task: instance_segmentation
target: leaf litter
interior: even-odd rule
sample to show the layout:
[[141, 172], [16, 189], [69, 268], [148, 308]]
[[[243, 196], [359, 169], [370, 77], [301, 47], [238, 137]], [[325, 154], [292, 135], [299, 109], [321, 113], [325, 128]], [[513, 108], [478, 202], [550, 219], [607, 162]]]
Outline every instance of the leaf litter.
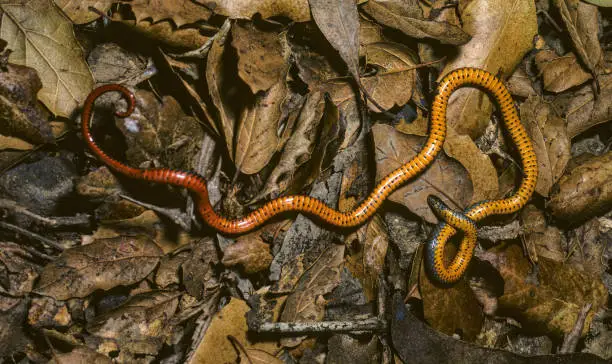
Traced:
[[[0, 362], [176, 362], [197, 363], [388, 362], [392, 355], [407, 362], [594, 362], [612, 359], [608, 318], [612, 258], [611, 49], [612, 12], [597, 1], [559, 0], [309, 1], [65, 1], [37, 0], [0, 3]], [[393, 193], [371, 220], [356, 229], [333, 229], [309, 215], [287, 214], [244, 236], [223, 236], [203, 225], [197, 214], [197, 200], [180, 189], [129, 179], [99, 164], [80, 139], [78, 119], [85, 98], [97, 84], [123, 83], [135, 91], [136, 109], [128, 118], [112, 118], [111, 111], [125, 109], [126, 102], [113, 92], [100, 98], [95, 107], [93, 134], [104, 151], [133, 167], [192, 170], [205, 177], [217, 211], [227, 217], [243, 216], [271, 198], [294, 193], [311, 195], [342, 211], [350, 211], [364, 199], [378, 180], [413, 157], [423, 144], [437, 79], [459, 67], [479, 67], [499, 76], [509, 88], [536, 152], [539, 171], [535, 196], [521, 212], [488, 220], [466, 278], [449, 288], [431, 282], [422, 267], [423, 245], [437, 220], [425, 200], [432, 193], [460, 211], [474, 202], [509, 195], [523, 176], [515, 145], [509, 142], [496, 105], [482, 89], [465, 88], [452, 95], [447, 114], [449, 131], [441, 154], [429, 168]]]

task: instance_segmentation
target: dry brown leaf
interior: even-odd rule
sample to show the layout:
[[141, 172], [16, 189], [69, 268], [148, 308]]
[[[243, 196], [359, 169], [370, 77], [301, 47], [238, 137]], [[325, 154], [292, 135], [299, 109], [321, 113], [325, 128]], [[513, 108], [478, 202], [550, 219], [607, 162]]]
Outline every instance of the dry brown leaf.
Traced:
[[74, 363], [83, 364], [112, 364], [112, 359], [85, 346], [74, 348], [70, 353], [55, 353], [52, 358], [47, 364], [76, 364]]
[[598, 10], [595, 5], [587, 4], [578, 0], [554, 0], [553, 3], [558, 9], [562, 19], [567, 29], [576, 51], [581, 60], [592, 74], [597, 74], [604, 68], [604, 63], [603, 52], [598, 38], [600, 23], [599, 25]]
[[212, 13], [208, 8], [196, 2], [188, 0], [176, 0], [172, 1], [156, 0], [134, 0], [130, 1], [122, 1], [130, 5], [138, 23], [145, 19], [149, 18], [155, 23], [161, 20], [165, 20], [170, 19], [179, 27], [186, 24], [190, 24], [209, 19]]
[[[537, 34], [537, 22], [534, 2], [530, 0], [476, 0], [468, 3], [461, 11], [463, 22], [463, 29], [473, 37], [467, 44], [460, 47], [457, 56], [445, 66], [442, 75], [461, 67], [475, 67], [484, 69], [494, 74], [500, 74], [504, 78], [510, 75], [526, 53], [532, 48], [533, 37]], [[491, 115], [492, 107], [487, 94], [479, 90], [471, 88], [458, 90], [450, 97], [447, 115], [449, 128], [454, 129], [457, 133], [470, 135], [473, 139], [481, 135], [484, 131]]]
[[271, 195], [275, 197], [287, 190], [295, 181], [297, 176], [296, 174], [299, 168], [310, 159], [317, 135], [318, 127], [324, 112], [325, 104], [322, 92], [316, 91], [309, 93], [297, 120], [295, 129], [283, 149], [279, 160], [268, 178], [264, 187], [256, 199]]
[[286, 362], [265, 351], [257, 349], [246, 349], [246, 355], [250, 359], [246, 362], [250, 364], [282, 364]]
[[464, 44], [470, 40], [470, 36], [459, 27], [448, 23], [427, 20], [423, 19], [421, 11], [416, 3], [411, 7], [406, 7], [400, 2], [379, 1], [371, 0], [361, 6], [361, 9], [373, 18], [379, 23], [399, 30], [411, 37], [419, 39], [435, 39], [444, 44], [459, 45]]
[[118, 194], [122, 191], [117, 178], [110, 171], [107, 167], [102, 167], [96, 170], [95, 170], [80, 178], [76, 186], [76, 191], [79, 195], [93, 199], [105, 197]]
[[130, 28], [146, 37], [169, 47], [180, 48], [188, 50], [194, 50], [199, 48], [208, 41], [210, 37], [203, 34], [198, 28], [186, 27], [177, 29], [170, 21], [161, 21], [156, 23], [146, 20], [137, 23], [133, 20], [124, 20], [124, 23], [128, 24]]
[[599, 93], [595, 96], [591, 85], [585, 85], [574, 93], [567, 93], [559, 95], [554, 102], [556, 109], [559, 110], [567, 121], [567, 125], [568, 135], [572, 138], [584, 132], [594, 126], [612, 120], [612, 108], [609, 101], [612, 97], [612, 74], [607, 75], [602, 75], [598, 78], [600, 88]]
[[[372, 97], [376, 102], [382, 106], [386, 111], [396, 106], [401, 106], [409, 102], [412, 96], [416, 80], [416, 67], [415, 56], [411, 50], [407, 47], [396, 43], [375, 43], [367, 46], [366, 51], [367, 64], [374, 66], [377, 70], [375, 75], [368, 77], [362, 77], [361, 81], [364, 88]], [[368, 103], [369, 108], [373, 111], [380, 111], [374, 105]]]
[[162, 254], [161, 249], [149, 239], [141, 236], [137, 238], [133, 237], [123, 237], [97, 240], [91, 244], [65, 250], [57, 260], [48, 264], [44, 269], [35, 289], [37, 294], [53, 297], [58, 300], [65, 300], [75, 297], [84, 297], [99, 289], [107, 290], [120, 285], [128, 285], [136, 283], [145, 278], [157, 265]]
[[[6, 71], [0, 72], [0, 133], [6, 136], [11, 136], [19, 138], [31, 143], [43, 143], [52, 141], [53, 137], [47, 115], [37, 101], [37, 94], [41, 88], [41, 82], [35, 70], [28, 67], [18, 65], [6, 64]], [[9, 143], [5, 139], [4, 148]]]
[[161, 347], [166, 338], [169, 338], [173, 327], [172, 319], [177, 311], [181, 293], [175, 292], [156, 291], [139, 294], [132, 297], [122, 305], [111, 311], [95, 318], [87, 327], [87, 331], [98, 338], [116, 343], [119, 349], [138, 354], [155, 354]]
[[[89, 23], [99, 18], [101, 13], [107, 13], [110, 9], [115, 0], [88, 0], [84, 1], [80, 0], [55, 0], [54, 2], [74, 24], [84, 24]], [[89, 8], [93, 8], [99, 11], [100, 13], [93, 11]]]
[[257, 1], [245, 0], [214, 0], [206, 2], [206, 5], [217, 14], [227, 16], [233, 19], [251, 19], [257, 12], [264, 18], [279, 16], [284, 16], [289, 18], [296, 22], [305, 22], [310, 20], [310, 11], [307, 0], [261, 0]]
[[161, 260], [155, 275], [155, 282], [159, 288], [165, 289], [172, 285], [176, 285], [180, 284], [180, 276], [179, 271], [181, 267], [190, 257], [190, 252], [184, 251], [174, 255], [165, 255]]
[[50, 0], [20, 0], [0, 3], [0, 8], [3, 12], [0, 30], [0, 37], [8, 42], [8, 47], [13, 51], [10, 57], [11, 62], [28, 66], [37, 70], [43, 86], [38, 96], [51, 112], [61, 117], [70, 117], [85, 99], [92, 89], [94, 81], [90, 71], [84, 59], [82, 50], [74, 35], [71, 22], [54, 6]]
[[359, 23], [359, 37], [358, 37], [360, 45], [359, 52], [360, 57], [366, 55], [366, 47], [371, 44], [382, 42], [385, 40], [382, 34], [383, 28], [379, 25], [373, 22], [369, 21], [360, 16]]
[[186, 290], [189, 294], [199, 300], [203, 299], [209, 292], [213, 292], [217, 289], [218, 283], [215, 271], [213, 268], [219, 261], [215, 244], [211, 238], [205, 238], [195, 243], [189, 257], [182, 266], [182, 280]]
[[580, 159], [573, 167], [568, 169], [558, 182], [558, 187], [552, 192], [549, 205], [555, 217], [567, 221], [584, 220], [609, 210], [612, 206], [612, 150], [600, 156], [592, 156]]
[[510, 78], [508, 80], [506, 84], [511, 94], [515, 96], [519, 96], [525, 98], [537, 95], [530, 78], [522, 67], [517, 67]]
[[240, 265], [247, 274], [251, 274], [263, 271], [268, 269], [273, 257], [270, 253], [270, 246], [263, 241], [260, 232], [256, 232], [238, 237], [235, 243], [230, 245], [224, 250], [222, 262], [225, 266], [229, 266]]
[[524, 327], [534, 332], [541, 332], [557, 336], [567, 334], [573, 329], [579, 312], [585, 304], [592, 302], [593, 306], [587, 317], [582, 333], [588, 332], [592, 318], [597, 311], [606, 304], [608, 294], [599, 276], [594, 276], [577, 270], [566, 264], [552, 261], [544, 257], [540, 257], [535, 277], [534, 271], [529, 261], [525, 258], [521, 247], [515, 244], [497, 249], [486, 255], [486, 259], [499, 270], [505, 282], [503, 296], [499, 297], [499, 309], [498, 314], [509, 315], [517, 319]]
[[171, 96], [163, 96], [160, 101], [151, 91], [139, 90], [135, 92], [138, 108], [129, 118], [116, 118], [116, 124], [123, 134], [127, 142], [126, 159], [133, 165], [151, 164], [155, 166], [163, 166], [175, 169], [193, 169], [203, 135], [203, 131], [195, 118], [186, 115], [177, 101]]
[[[426, 202], [428, 195], [432, 194], [438, 196], [446, 202], [449, 206], [463, 210], [471, 200], [472, 190], [471, 184], [464, 168], [455, 161], [441, 154], [424, 173], [422, 173], [390, 195], [389, 199], [405, 206], [414, 213], [430, 223], [436, 223], [437, 219]], [[376, 148], [376, 160], [377, 164], [376, 179], [379, 180], [394, 170], [406, 163], [416, 155], [421, 148], [424, 138], [402, 134], [389, 125], [377, 124], [371, 127]]]
[[226, 70], [226, 64], [223, 58], [226, 38], [230, 29], [223, 26], [215, 38], [208, 54], [206, 69], [206, 79], [211, 99], [218, 112], [218, 117], [216, 122], [219, 126], [217, 129], [221, 131], [226, 143], [230, 158], [234, 156], [234, 130], [236, 123], [236, 116], [232, 108], [223, 97], [221, 93], [222, 84], [224, 83], [224, 73]]
[[545, 197], [547, 197], [553, 184], [557, 182], [563, 173], [568, 162], [571, 156], [571, 150], [570, 138], [568, 137], [564, 121], [560, 118], [555, 116], [549, 105], [544, 102], [540, 97], [529, 97], [521, 106], [520, 112], [522, 121], [533, 144], [538, 162], [538, 179], [536, 185], [536, 192]]
[[578, 61], [574, 53], [569, 53], [561, 57], [557, 56], [553, 50], [542, 50], [537, 53], [535, 58], [536, 64], [542, 75], [544, 88], [549, 91], [558, 93], [581, 84], [592, 78], [591, 75], [583, 70]]
[[339, 0], [332, 2], [325, 0], [309, 0], [310, 8], [313, 18], [315, 22], [332, 47], [338, 51], [340, 56], [347, 66], [349, 72], [355, 80], [359, 80], [359, 18], [357, 6], [354, 0]]
[[546, 218], [543, 212], [533, 205], [529, 204], [520, 212], [521, 225], [524, 232], [523, 237], [523, 241], [531, 261], [537, 263], [540, 256], [545, 257], [553, 261], [560, 262], [564, 262], [566, 258], [563, 248], [563, 242], [562, 233], [556, 226], [548, 226], [546, 222]]
[[255, 104], [246, 108], [241, 116], [237, 131], [235, 151], [235, 164], [240, 171], [245, 174], [254, 174], [258, 172], [266, 166], [276, 151], [279, 141], [277, 130], [283, 114], [283, 110], [286, 105], [287, 97], [287, 85], [283, 78], [265, 93], [256, 95], [256, 99]]
[[239, 23], [232, 27], [232, 46], [236, 49], [238, 56], [238, 72], [243, 81], [249, 86], [253, 94], [257, 94], [260, 91], [266, 91], [278, 83], [285, 79], [289, 67], [285, 54], [281, 40], [282, 35], [277, 32], [268, 32], [259, 30], [250, 23], [242, 24]]
[[250, 308], [244, 301], [235, 298], [231, 298], [230, 302], [219, 311], [213, 318], [204, 336], [200, 342], [193, 357], [192, 363], [205, 364], [232, 363], [236, 362], [237, 354], [235, 349], [231, 342], [227, 337], [231, 335], [247, 349], [252, 349], [261, 350], [269, 353], [277, 351], [277, 346], [276, 342], [268, 341], [255, 342], [256, 337], [251, 335], [247, 336], [248, 329], [246, 319], [246, 315]]
[[[314, 322], [322, 320], [326, 303], [322, 296], [330, 292], [339, 284], [341, 271], [344, 264], [344, 253], [345, 249], [344, 245], [332, 245], [329, 249], [325, 250], [312, 265], [308, 267], [295, 286], [293, 292], [288, 296], [281, 316], [280, 321], [285, 322]], [[283, 346], [293, 347], [298, 345], [304, 340], [304, 336], [295, 338], [282, 338], [281, 342]]]

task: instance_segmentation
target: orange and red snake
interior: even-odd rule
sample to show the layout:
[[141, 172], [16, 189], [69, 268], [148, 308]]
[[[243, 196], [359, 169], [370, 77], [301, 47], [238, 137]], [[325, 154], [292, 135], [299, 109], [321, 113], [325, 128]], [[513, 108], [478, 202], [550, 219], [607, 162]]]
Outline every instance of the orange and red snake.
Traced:
[[[436, 198], [430, 198], [429, 202], [437, 215], [445, 221], [438, 225], [428, 245], [425, 262], [432, 278], [442, 283], [452, 283], [460, 279], [466, 270], [475, 248], [477, 235], [475, 223], [490, 215], [512, 213], [523, 207], [534, 191], [537, 175], [536, 157], [529, 138], [520, 122], [512, 99], [507, 89], [499, 79], [487, 71], [473, 68], [461, 68], [448, 73], [440, 82], [431, 109], [429, 136], [418, 154], [409, 161], [383, 178], [364, 201], [352, 211], [340, 212], [328, 206], [318, 199], [303, 195], [284, 196], [271, 200], [242, 218], [231, 220], [217, 214], [210, 203], [205, 179], [196, 173], [167, 169], [141, 169], [130, 167], [112, 158], [97, 145], [90, 131], [90, 124], [94, 102], [102, 94], [112, 91], [120, 92], [128, 101], [128, 109], [124, 112], [115, 112], [118, 117], [128, 117], [135, 108], [135, 96], [125, 87], [115, 84], [106, 85], [95, 89], [85, 101], [82, 116], [82, 133], [90, 148], [99, 159], [115, 171], [133, 178], [184, 187], [193, 193], [199, 214], [206, 224], [220, 232], [230, 234], [246, 233], [262, 225], [274, 216], [289, 211], [303, 213], [317, 218], [330, 225], [338, 227], [355, 227], [367, 221], [377, 210], [388, 196], [406, 181], [419, 174], [429, 166], [442, 148], [446, 135], [446, 109], [450, 95], [458, 88], [467, 85], [477, 86], [491, 93], [499, 106], [508, 133], [518, 148], [522, 163], [524, 176], [519, 189], [511, 196], [505, 199], [479, 202], [461, 213], [453, 211]], [[444, 252], [447, 241], [456, 233], [456, 229], [464, 232], [457, 255], [446, 266]]]

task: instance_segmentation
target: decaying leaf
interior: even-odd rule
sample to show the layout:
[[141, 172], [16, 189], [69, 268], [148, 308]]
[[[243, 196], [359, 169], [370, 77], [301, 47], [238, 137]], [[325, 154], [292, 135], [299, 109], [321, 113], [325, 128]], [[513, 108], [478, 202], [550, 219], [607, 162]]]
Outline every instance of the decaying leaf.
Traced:
[[266, 91], [272, 87], [285, 79], [289, 65], [288, 65], [282, 40], [282, 35], [275, 32], [269, 32], [258, 30], [255, 26], [248, 24], [243, 25], [239, 23], [232, 27], [232, 46], [236, 49], [238, 56], [238, 72], [240, 77], [250, 88], [253, 94], [257, 94], [260, 91]]
[[222, 263], [226, 266], [240, 265], [244, 269], [245, 273], [250, 274], [256, 273], [267, 269], [272, 261], [272, 257], [269, 245], [265, 243], [258, 232], [248, 234], [237, 238], [235, 243], [227, 247], [224, 252]]
[[557, 182], [563, 173], [567, 164], [570, 159], [570, 140], [567, 133], [564, 121], [553, 113], [549, 106], [539, 97], [534, 96], [529, 98], [521, 106], [520, 112], [522, 121], [533, 144], [538, 163], [538, 179], [536, 185], [536, 191], [543, 196], [547, 197], [554, 183]]
[[247, 338], [247, 331], [246, 314], [249, 310], [249, 306], [243, 301], [235, 298], [231, 298], [230, 302], [219, 311], [212, 320], [203, 338], [196, 350], [192, 363], [211, 364], [236, 362], [237, 357], [237, 353], [232, 343], [228, 338], [230, 335], [248, 349], [261, 350], [268, 353], [274, 353], [277, 349], [277, 343], [274, 341], [258, 341], [256, 337], [249, 335]]
[[199, 241], [194, 247], [189, 257], [182, 266], [182, 281], [188, 293], [192, 296], [201, 299], [211, 292], [214, 292], [218, 287], [218, 282], [213, 268], [219, 261], [216, 249], [212, 239], [208, 238]]
[[403, 4], [399, 1], [389, 1], [369, 0], [360, 8], [377, 21], [382, 24], [399, 30], [411, 37], [419, 39], [434, 39], [446, 44], [457, 45], [464, 44], [470, 40], [470, 35], [457, 26], [443, 22], [432, 21], [423, 19], [421, 11], [416, 1], [408, 1]]
[[570, 53], [561, 57], [557, 56], [555, 52], [551, 50], [543, 50], [537, 53], [535, 60], [543, 78], [544, 88], [549, 91], [558, 93], [581, 84], [592, 78], [591, 75], [583, 70], [578, 61], [574, 53]]
[[[363, 77], [361, 81], [365, 89], [377, 103], [381, 105], [386, 111], [396, 106], [402, 106], [411, 100], [416, 79], [416, 68], [415, 56], [409, 48], [395, 43], [373, 43], [366, 46], [366, 53], [367, 63], [377, 69], [376, 74], [370, 77]], [[368, 105], [372, 111], [379, 111], [370, 102]]]
[[297, 22], [310, 21], [310, 11], [307, 0], [263, 0], [259, 1], [241, 0], [214, 0], [206, 3], [209, 8], [218, 14], [227, 16], [233, 19], [251, 19], [257, 12], [264, 18], [279, 16], [287, 17]]
[[513, 244], [506, 248], [495, 249], [495, 254], [487, 254], [487, 260], [499, 270], [505, 282], [503, 295], [499, 299], [499, 308], [498, 315], [502, 313], [516, 318], [525, 328], [529, 328], [535, 332], [545, 332], [555, 335], [561, 335], [571, 332], [579, 312], [585, 304], [592, 302], [593, 306], [588, 316], [582, 334], [587, 332], [594, 314], [601, 307], [605, 306], [607, 299], [607, 291], [599, 276], [593, 276], [562, 263], [552, 261], [544, 257], [540, 257], [537, 270], [534, 276], [531, 265], [524, 255], [520, 246]]
[[87, 327], [87, 331], [98, 338], [115, 343], [119, 349], [138, 354], [149, 354], [156, 353], [164, 342], [170, 335], [173, 328], [172, 319], [177, 310], [181, 294], [177, 292], [156, 291], [139, 294], [132, 297], [122, 305], [111, 311], [95, 318]]
[[65, 300], [75, 297], [84, 297], [99, 289], [107, 290], [120, 285], [128, 285], [136, 283], [145, 278], [157, 265], [161, 256], [161, 249], [146, 237], [122, 237], [98, 240], [90, 244], [66, 250], [57, 260], [47, 265], [43, 271], [34, 291], [38, 294], [52, 297], [58, 300]]
[[82, 50], [76, 40], [73, 32], [72, 25], [50, 0], [21, 0], [0, 3], [0, 8], [3, 12], [0, 30], [0, 37], [8, 42], [8, 48], [14, 50], [9, 59], [14, 63], [28, 66], [36, 69], [42, 81], [42, 88], [38, 96], [51, 112], [59, 116], [70, 117], [77, 107], [79, 107], [93, 87], [94, 81], [87, 65], [84, 60]]
[[563, 220], [584, 220], [597, 214], [609, 210], [612, 206], [612, 150], [600, 156], [593, 156], [579, 159], [580, 163], [577, 163], [569, 168], [559, 181], [558, 186], [551, 195], [549, 206], [556, 217]]
[[[390, 195], [389, 199], [405, 206], [415, 214], [432, 223], [436, 223], [437, 219], [427, 204], [427, 196], [431, 194], [438, 196], [453, 208], [463, 210], [471, 200], [471, 183], [464, 168], [456, 162], [442, 154], [438, 156], [428, 169]], [[376, 170], [377, 181], [409, 161], [418, 153], [421, 148], [424, 138], [402, 134], [389, 125], [375, 124], [372, 129], [376, 150], [377, 172]]]

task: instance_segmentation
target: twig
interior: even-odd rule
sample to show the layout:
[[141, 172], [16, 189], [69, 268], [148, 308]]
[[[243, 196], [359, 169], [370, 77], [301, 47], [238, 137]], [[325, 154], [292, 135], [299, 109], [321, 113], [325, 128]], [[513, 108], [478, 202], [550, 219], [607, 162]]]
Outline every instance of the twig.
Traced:
[[65, 248], [58, 243], [52, 240], [40, 235], [22, 228], [15, 225], [0, 221], [0, 228], [4, 228], [11, 231], [24, 235], [32, 239], [37, 240], [43, 243], [53, 247], [61, 252]]
[[342, 333], [359, 332], [381, 332], [385, 331], [387, 327], [387, 323], [378, 319], [377, 317], [370, 317], [366, 319], [351, 321], [333, 321], [311, 322], [296, 322], [286, 323], [282, 322], [272, 323], [261, 323], [254, 327], [255, 331], [262, 333], [273, 333], [293, 335], [326, 332]]
[[154, 211], [165, 216], [170, 219], [176, 224], [186, 231], [190, 231], [191, 227], [190, 221], [189, 217], [178, 208], [164, 208], [151, 204], [146, 203], [138, 200], [126, 195], [120, 194], [119, 196], [122, 198], [137, 204], [141, 206]]
[[19, 253], [24, 254], [24, 251], [38, 257], [42, 259], [48, 260], [50, 261], [56, 259], [51, 256], [41, 252], [31, 247], [25, 246], [10, 242], [0, 242], [0, 247], [5, 251], [14, 251], [15, 253]]
[[31, 211], [30, 210], [14, 201], [6, 199], [0, 199], [0, 208], [11, 210], [16, 213], [27, 216], [43, 224], [48, 227], [80, 226], [89, 226], [90, 222], [90, 216], [86, 214], [78, 214], [73, 217], [48, 217], [42, 216]]
[[579, 314], [574, 326], [570, 332], [565, 336], [559, 353], [571, 353], [575, 352], [576, 347], [579, 339], [580, 339], [584, 326], [587, 316], [592, 307], [592, 303], [587, 303], [582, 309]]

